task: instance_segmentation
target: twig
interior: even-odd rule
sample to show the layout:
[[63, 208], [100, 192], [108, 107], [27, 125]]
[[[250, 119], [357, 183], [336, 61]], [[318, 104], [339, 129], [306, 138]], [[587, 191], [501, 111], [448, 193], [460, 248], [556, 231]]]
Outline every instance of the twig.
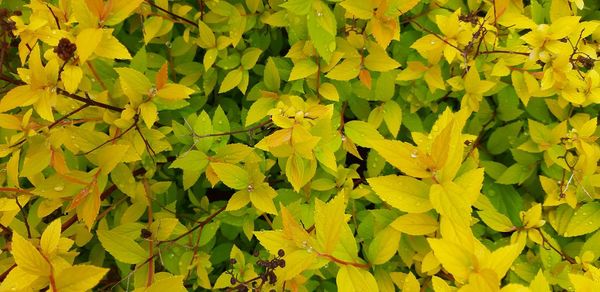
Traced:
[[32, 236], [30, 228], [27, 217], [27, 214], [24, 213], [23, 207], [20, 203], [17, 196], [15, 199], [17, 206], [18, 206], [23, 217], [24, 223], [25, 224], [28, 236], [28, 238], [32, 239]]
[[150, 5], [150, 6], [155, 8], [167, 14], [172, 17], [183, 21], [195, 27], [198, 27], [198, 24], [193, 21], [186, 18], [178, 15], [167, 10], [155, 4], [154, 1], [150, 0], [149, 0], [144, 1]]

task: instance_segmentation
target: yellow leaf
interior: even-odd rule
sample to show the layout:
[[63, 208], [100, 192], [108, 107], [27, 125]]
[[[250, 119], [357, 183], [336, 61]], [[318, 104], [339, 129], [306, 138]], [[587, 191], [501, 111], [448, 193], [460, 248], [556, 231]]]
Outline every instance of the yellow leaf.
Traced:
[[83, 72], [79, 66], [66, 65], [63, 70], [61, 76], [65, 89], [70, 93], [75, 93], [77, 90], [80, 82], [83, 76]]
[[200, 20], [198, 23], [199, 31], [199, 36], [200, 36], [197, 41], [197, 44], [201, 47], [205, 49], [211, 48], [215, 48], [216, 46], [216, 39], [214, 33], [210, 27], [207, 24]]
[[40, 279], [41, 277], [27, 272], [18, 266], [13, 269], [10, 272], [4, 280], [0, 285], [0, 291], [32, 291], [31, 285]]
[[438, 229], [438, 221], [429, 215], [422, 213], [418, 214], [406, 214], [399, 217], [391, 223], [390, 222], [390, 226], [399, 231], [411, 235], [425, 235], [434, 232]]
[[228, 211], [233, 211], [238, 210], [245, 206], [250, 202], [250, 198], [248, 190], [244, 189], [234, 193], [232, 197], [229, 200], [226, 209]]
[[402, 211], [412, 213], [420, 213], [428, 211], [432, 208], [429, 198], [429, 186], [422, 181], [411, 177], [405, 176], [387, 175], [389, 176], [381, 176], [367, 179], [369, 184], [381, 199], [392, 206]]
[[444, 268], [454, 276], [457, 281], [464, 282], [469, 276], [473, 268], [477, 265], [477, 261], [473, 254], [468, 251], [461, 246], [454, 243], [454, 242], [442, 239], [437, 239], [429, 238], [427, 239], [434, 253]]
[[129, 52], [126, 47], [117, 40], [117, 38], [112, 35], [113, 29], [104, 29], [102, 37], [102, 41], [98, 44], [94, 52], [97, 55], [105, 58], [114, 59], [130, 59], [132, 58]]
[[420, 285], [415, 276], [412, 272], [408, 272], [405, 278], [402, 290], [404, 292], [419, 292], [420, 290]]
[[315, 211], [314, 215], [316, 235], [317, 237], [317, 242], [321, 245], [323, 253], [331, 253], [339, 242], [342, 227], [346, 224], [345, 215], [345, 206], [343, 196], [338, 195], [329, 202], [325, 204], [319, 200], [315, 200]]
[[239, 166], [227, 163], [211, 162], [210, 165], [216, 173], [220, 180], [227, 186], [234, 189], [239, 190], [247, 189], [250, 183], [250, 179], [248, 173], [243, 169]]
[[366, 270], [360, 269], [356, 267], [348, 265], [342, 265], [340, 268], [336, 277], [336, 283], [339, 291], [351, 292], [370, 291], [376, 292], [378, 289], [377, 283], [373, 275]]
[[66, 292], [70, 292], [87, 291], [95, 287], [108, 271], [109, 269], [88, 265], [77, 265], [65, 268], [55, 278], [57, 291]]
[[163, 19], [161, 17], [157, 16], [150, 16], [152, 17], [147, 18], [144, 23], [144, 31], [143, 29], [144, 35], [144, 40], [145, 44], [147, 44], [156, 36], [160, 29], [163, 23]]
[[27, 106], [33, 104], [39, 100], [40, 95], [34, 93], [36, 92], [31, 90], [31, 86], [27, 85], [23, 85], [14, 88], [7, 92], [5, 96], [0, 99], [0, 112], [4, 112], [8, 111], [17, 107], [22, 107]]
[[195, 91], [183, 85], [179, 84], [169, 83], [164, 86], [164, 87], [157, 91], [156, 95], [164, 99], [171, 100], [180, 100], [188, 98], [190, 94], [194, 93]]
[[168, 291], [179, 292], [188, 291], [183, 284], [184, 276], [170, 276], [168, 277], [156, 280], [152, 285], [145, 290], [145, 292], [161, 292]]
[[158, 114], [156, 105], [152, 102], [151, 101], [143, 103], [142, 103], [139, 108], [142, 119], [148, 128], [151, 128], [158, 118]]
[[305, 59], [299, 61], [295, 63], [290, 73], [289, 80], [290, 81], [301, 79], [305, 78], [317, 72], [318, 68], [317, 64], [313, 61], [309, 59]]
[[16, 232], [13, 232], [12, 241], [12, 248], [11, 252], [18, 267], [27, 273], [39, 276], [49, 276], [51, 271], [51, 266], [31, 243]]
[[362, 19], [369, 19], [373, 16], [374, 8], [371, 1], [357, 0], [346, 0], [339, 4], [345, 8], [347, 12], [353, 15], [357, 18]]
[[330, 83], [322, 83], [320, 87], [319, 88], [319, 94], [323, 97], [328, 100], [334, 101], [338, 101], [339, 99], [339, 95], [336, 88]]
[[503, 232], [509, 232], [515, 230], [516, 227], [513, 225], [509, 218], [495, 210], [491, 209], [487, 209], [489, 210], [484, 210], [477, 212], [479, 216], [487, 226], [496, 231]]
[[77, 54], [79, 58], [80, 63], [85, 63], [92, 54], [96, 49], [102, 40], [103, 36], [103, 30], [98, 28], [86, 28], [81, 31], [77, 36], [75, 43], [77, 47]]
[[107, 175], [113, 170], [118, 163], [122, 161], [126, 154], [130, 146], [121, 144], [114, 144], [110, 145], [106, 145], [96, 151], [93, 159], [96, 164], [101, 168], [101, 173]]
[[124, 20], [132, 14], [141, 4], [145, 0], [130, 0], [126, 1], [116, 1], [108, 2], [112, 4], [112, 8], [105, 21], [104, 20], [104, 25], [111, 26], [118, 24]]
[[40, 242], [40, 246], [43, 253], [48, 257], [53, 256], [57, 250], [60, 238], [61, 232], [61, 222], [60, 218], [55, 220], [47, 226], [41, 237]]
[[129, 264], [137, 264], [145, 261], [149, 254], [137, 243], [132, 239], [116, 231], [110, 230], [97, 230], [98, 239], [106, 251], [107, 251], [118, 261]]
[[521, 240], [520, 242], [517, 242], [510, 245], [499, 248], [492, 252], [492, 254], [482, 263], [482, 267], [488, 268], [492, 270], [496, 273], [498, 279], [503, 279], [509, 269], [512, 265], [515, 259], [519, 256], [525, 245], [525, 240]]
[[301, 187], [307, 184], [314, 175], [316, 171], [317, 165], [316, 160], [309, 160], [302, 157], [298, 155], [293, 155], [287, 158], [285, 173], [288, 179], [292, 186], [295, 191], [299, 191]]
[[129, 98], [131, 103], [136, 104], [141, 101], [141, 96], [149, 94], [152, 87], [152, 85], [149, 80], [145, 75], [138, 71], [134, 69], [128, 68], [115, 68], [115, 70], [119, 75], [119, 79], [121, 87], [126, 96]]
[[388, 100], [383, 106], [383, 118], [388, 129], [394, 138], [397, 136], [400, 129], [401, 124], [402, 120], [402, 111], [399, 104], [392, 100]]
[[361, 63], [360, 58], [354, 58], [350, 59], [346, 59], [341, 63], [335, 66], [332, 70], [327, 73], [326, 77], [330, 79], [343, 81], [347, 81], [352, 79], [358, 76], [361, 68], [360, 63]]
[[369, 47], [369, 54], [364, 60], [364, 66], [371, 71], [386, 72], [394, 69], [400, 67], [400, 63], [388, 56], [387, 52], [379, 46], [373, 45]]
[[219, 93], [227, 92], [228, 91], [239, 85], [242, 80], [242, 74], [243, 72], [240, 67], [229, 72], [228, 73], [223, 80], [219, 89]]
[[280, 281], [284, 281], [289, 280], [297, 276], [301, 273], [313, 266], [316, 260], [316, 256], [317, 256], [315, 252], [310, 252], [304, 249], [300, 249], [289, 253], [286, 252], [285, 258], [286, 266], [282, 268], [280, 274], [281, 274]]
[[[249, 189], [249, 196], [250, 200], [255, 207], [260, 211], [267, 213], [273, 214], [277, 214], [276, 208], [273, 202], [273, 198], [277, 196], [276, 191], [270, 186], [266, 183], [264, 183], [259, 186], [254, 188], [251, 192]], [[228, 206], [229, 209], [229, 203]]]
[[551, 292], [549, 285], [546, 279], [543, 274], [542, 270], [540, 269], [534, 278], [530, 283], [529, 289], [533, 292]]
[[436, 276], [433, 276], [432, 279], [432, 285], [435, 292], [450, 292], [454, 291], [445, 281], [440, 278]]
[[366, 122], [362, 121], [349, 121], [344, 126], [344, 132], [346, 136], [351, 139], [356, 144], [363, 147], [372, 147], [385, 138], [372, 125]]
[[427, 155], [423, 153], [416, 147], [408, 143], [395, 140], [382, 140], [374, 143], [372, 148], [376, 150], [386, 161], [407, 175], [419, 178], [427, 178], [433, 176], [430, 170], [433, 165], [431, 160]]
[[395, 229], [390, 227], [387, 227], [377, 233], [374, 238], [369, 245], [367, 252], [367, 256], [371, 264], [376, 265], [380, 265], [384, 264], [390, 260], [398, 250], [399, 245], [400, 241], [401, 233]]

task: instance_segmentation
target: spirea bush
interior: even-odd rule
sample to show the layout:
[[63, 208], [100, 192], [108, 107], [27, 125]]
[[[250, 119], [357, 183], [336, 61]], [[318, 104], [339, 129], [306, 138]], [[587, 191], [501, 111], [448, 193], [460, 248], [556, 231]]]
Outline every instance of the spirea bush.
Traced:
[[0, 0], [0, 291], [202, 291], [477, 291], [600, 291], [600, 179], [598, 129], [600, 94], [600, 1], [594, 0], [46, 0]]

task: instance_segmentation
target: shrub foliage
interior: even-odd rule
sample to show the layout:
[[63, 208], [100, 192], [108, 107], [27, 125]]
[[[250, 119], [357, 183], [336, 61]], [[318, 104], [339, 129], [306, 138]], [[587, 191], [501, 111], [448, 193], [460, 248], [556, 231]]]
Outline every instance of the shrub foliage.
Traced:
[[598, 144], [600, 3], [594, 0], [297, 0], [0, 0], [0, 183], [0, 291], [62, 291], [109, 290], [164, 291], [204, 289], [251, 290], [428, 291], [503, 291], [600, 290], [600, 201], [600, 148]]

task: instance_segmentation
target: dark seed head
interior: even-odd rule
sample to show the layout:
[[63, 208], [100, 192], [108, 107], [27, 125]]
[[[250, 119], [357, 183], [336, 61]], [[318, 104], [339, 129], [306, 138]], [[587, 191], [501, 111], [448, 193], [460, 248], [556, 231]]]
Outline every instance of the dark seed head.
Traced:
[[231, 285], [235, 285], [237, 282], [236, 278], [232, 277], [231, 276], [230, 283]]
[[283, 257], [285, 254], [284, 250], [283, 249], [279, 249], [278, 251], [278, 255], [279, 257]]
[[149, 230], [144, 228], [144, 229], [141, 230], [141, 237], [144, 238], [148, 238], [152, 236], [151, 230], [150, 232]]
[[286, 264], [285, 259], [284, 261], [283, 259], [279, 261], [279, 267], [284, 268]]
[[229, 261], [231, 265], [233, 265], [237, 263], [236, 259], [232, 258], [229, 260]]
[[75, 44], [70, 42], [70, 40], [66, 38], [62, 38], [59, 42], [57, 46], [58, 47], [55, 47], [54, 51], [62, 60], [66, 61], [73, 57], [75, 52], [77, 48]]

